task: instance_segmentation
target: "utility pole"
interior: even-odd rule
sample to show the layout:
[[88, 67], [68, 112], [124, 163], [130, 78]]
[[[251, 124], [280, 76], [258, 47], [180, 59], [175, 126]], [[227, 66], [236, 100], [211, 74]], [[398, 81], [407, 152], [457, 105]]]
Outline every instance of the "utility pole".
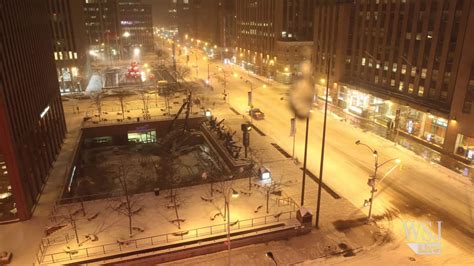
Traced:
[[321, 195], [321, 191], [323, 180], [324, 157], [325, 153], [325, 140], [326, 136], [327, 114], [328, 103], [329, 85], [330, 72], [331, 62], [331, 57], [328, 57], [327, 72], [326, 86], [325, 105], [324, 113], [323, 128], [322, 144], [321, 153], [320, 168], [319, 179], [318, 194], [317, 199], [316, 218], [316, 222], [315, 224], [316, 228], [319, 228], [320, 211]]
[[305, 185], [305, 180], [307, 168], [307, 150], [308, 142], [309, 120], [310, 118], [309, 113], [306, 119], [306, 123], [305, 140], [304, 152], [303, 167], [302, 187], [301, 198], [301, 206], [304, 206]]

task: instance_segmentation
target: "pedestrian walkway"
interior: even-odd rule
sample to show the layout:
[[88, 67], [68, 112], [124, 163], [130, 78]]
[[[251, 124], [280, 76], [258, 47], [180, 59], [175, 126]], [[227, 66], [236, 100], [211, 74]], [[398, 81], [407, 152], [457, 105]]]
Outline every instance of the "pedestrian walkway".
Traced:
[[[366, 119], [350, 113], [335, 105], [329, 104], [328, 106], [328, 110], [350, 124], [365, 131], [369, 131], [377, 135], [393, 142], [411, 151], [420, 156], [430, 163], [435, 163], [443, 166], [451, 170], [461, 174], [467, 177], [472, 177], [472, 166], [464, 164], [448, 155], [444, 154], [424, 145], [411, 137], [406, 136], [402, 133], [395, 134], [394, 132], [386, 127], [368, 119]], [[323, 105], [321, 103], [321, 111]]]

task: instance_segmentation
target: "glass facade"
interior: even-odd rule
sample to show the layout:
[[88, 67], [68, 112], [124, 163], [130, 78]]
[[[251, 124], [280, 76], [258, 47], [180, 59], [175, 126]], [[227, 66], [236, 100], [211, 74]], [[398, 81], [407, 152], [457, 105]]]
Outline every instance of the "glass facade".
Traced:
[[149, 131], [132, 132], [128, 132], [128, 139], [129, 143], [152, 143], [156, 142], [156, 131], [154, 130], [147, 130]]
[[455, 149], [455, 153], [458, 155], [470, 160], [474, 160], [474, 138], [465, 136], [461, 134], [458, 134], [457, 137]]
[[342, 107], [347, 112], [352, 114], [369, 120], [386, 127], [397, 128], [401, 131], [434, 145], [441, 146], [443, 145], [448, 125], [448, 120], [423, 111], [418, 110], [405, 105], [401, 105], [390, 101], [379, 98], [367, 93], [344, 86], [340, 86], [338, 94], [338, 106]]

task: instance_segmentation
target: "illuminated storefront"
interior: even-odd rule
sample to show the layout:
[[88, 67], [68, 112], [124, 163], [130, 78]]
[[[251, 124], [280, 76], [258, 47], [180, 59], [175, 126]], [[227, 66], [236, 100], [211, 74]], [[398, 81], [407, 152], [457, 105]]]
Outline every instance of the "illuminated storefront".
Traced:
[[465, 136], [461, 134], [458, 134], [457, 137], [455, 151], [456, 154], [465, 158], [472, 161], [474, 160], [474, 138]]
[[441, 147], [443, 145], [448, 125], [447, 119], [425, 112], [403, 105], [379, 98], [367, 93], [344, 86], [339, 86], [337, 98], [338, 100], [337, 105], [349, 113], [374, 122], [388, 128], [398, 129], [412, 136]]
[[136, 131], [128, 132], [128, 142], [131, 143], [152, 143], [156, 142], [156, 131], [154, 130], [144, 130], [142, 131]]

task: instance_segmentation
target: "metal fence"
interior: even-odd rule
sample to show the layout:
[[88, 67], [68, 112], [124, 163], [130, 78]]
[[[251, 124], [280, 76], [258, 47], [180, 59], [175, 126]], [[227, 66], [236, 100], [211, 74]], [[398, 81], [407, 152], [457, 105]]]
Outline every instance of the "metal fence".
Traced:
[[[176, 243], [180, 241], [189, 240], [219, 234], [223, 234], [227, 232], [227, 224], [220, 224], [183, 231], [133, 239], [129, 239], [117, 242], [72, 250], [64, 250], [63, 252], [47, 253], [48, 247], [51, 243], [41, 241], [39, 251], [36, 256], [37, 263], [42, 264], [55, 263], [74, 260], [84, 259], [104, 255], [118, 253], [153, 247], [170, 243]], [[270, 215], [238, 221], [238, 222], [230, 225], [233, 230], [249, 228], [296, 219], [296, 210], [291, 210], [275, 215]], [[264, 230], [269, 230], [266, 228], [257, 229], [253, 233]], [[292, 204], [291, 201], [281, 201], [282, 205], [284, 203]], [[187, 245], [183, 242], [183, 246]]]

